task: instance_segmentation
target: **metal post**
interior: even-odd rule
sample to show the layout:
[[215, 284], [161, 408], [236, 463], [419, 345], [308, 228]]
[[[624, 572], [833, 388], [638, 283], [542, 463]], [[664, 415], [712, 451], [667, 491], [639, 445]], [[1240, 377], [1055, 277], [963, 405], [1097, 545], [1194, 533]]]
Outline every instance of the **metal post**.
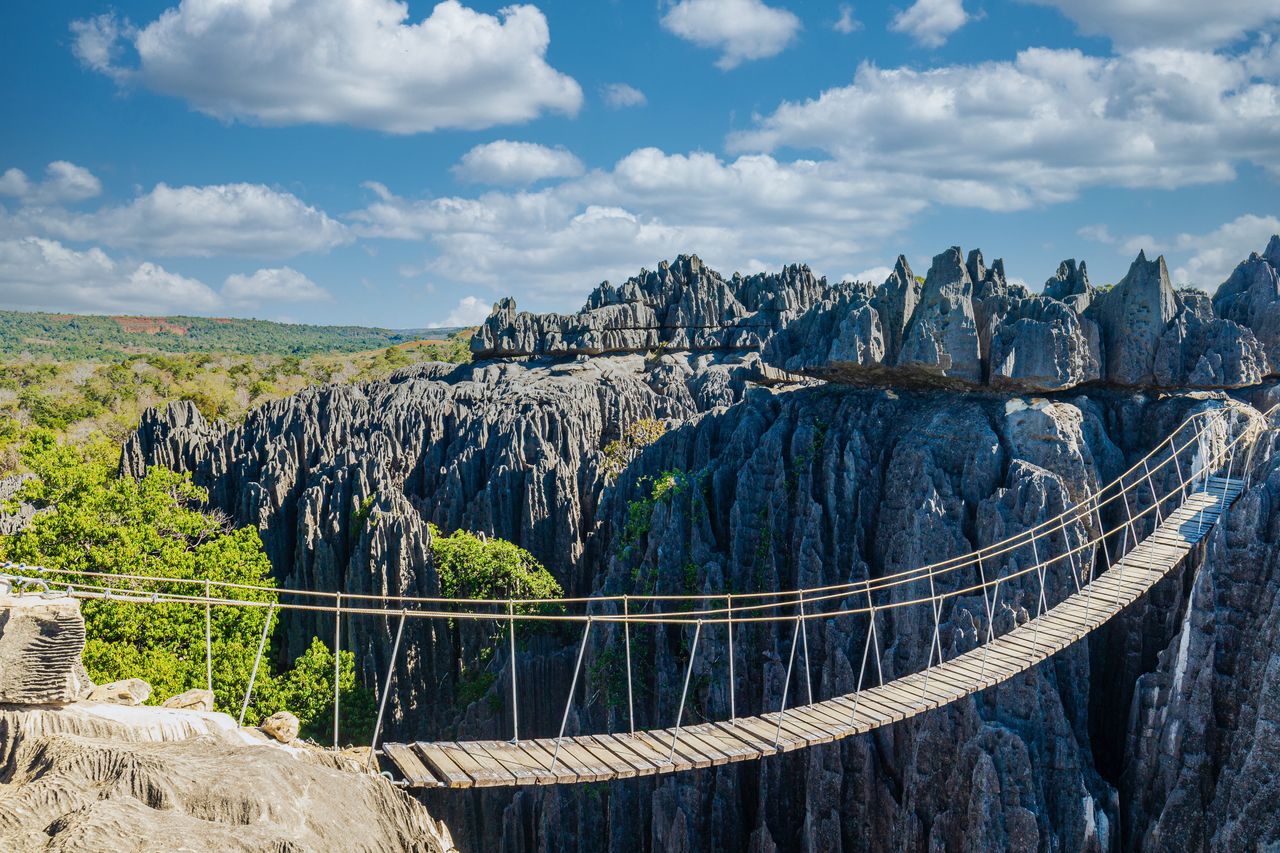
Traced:
[[382, 687], [382, 693], [379, 704], [379, 708], [372, 740], [366, 763], [366, 771], [370, 768], [376, 751], [388, 696], [394, 673], [394, 667], [400, 646], [407, 614], [403, 608], [394, 641], [392, 654], [389, 660], [386, 679]]
[[1146, 459], [1143, 459], [1144, 477], [1148, 484], [1156, 514], [1156, 525], [1163, 524], [1163, 516], [1159, 504], [1159, 500], [1155, 491]]
[[691, 648], [689, 661], [677, 715], [676, 725], [674, 731], [668, 758], [668, 763], [672, 763], [682, 721], [683, 711], [686, 700], [702, 625], [702, 621], [700, 618], [696, 623], [694, 640]]
[[558, 760], [558, 756], [574, 694], [592, 624], [593, 617], [588, 615], [570, 688], [568, 695], [560, 729], [556, 742], [556, 747], [553, 756], [553, 760], [550, 770], [554, 772]]
[[813, 699], [811, 684], [809, 649], [807, 639], [807, 619], [804, 618], [804, 603], [803, 594], [798, 598], [802, 641], [805, 663], [806, 692], [808, 701], [812, 705]]
[[211, 693], [213, 692], [212, 671], [211, 634], [211, 599], [210, 584], [207, 578], [205, 581], [205, 628], [206, 650], [206, 689]]
[[993, 630], [994, 626], [993, 622], [994, 616], [992, 604], [987, 593], [987, 584], [984, 568], [979, 550], [976, 555], [977, 562], [979, 569], [985, 608], [988, 621], [987, 642], [983, 644], [984, 650], [980, 670], [980, 678], [984, 678], [986, 665], [991, 643], [994, 637]]
[[733, 602], [732, 593], [726, 596], [727, 602], [728, 655], [729, 687], [729, 696], [731, 715], [730, 724], [736, 726], [736, 716], [734, 662], [734, 641]]
[[259, 644], [238, 721], [238, 725], [243, 726], [244, 721], [259, 666], [264, 649], [274, 609], [275, 602], [270, 602], [267, 611]]
[[336, 592], [335, 603], [334, 680], [333, 687], [334, 697], [333, 744], [335, 749], [339, 749], [339, 729], [340, 707], [339, 693], [340, 679], [340, 668], [341, 608], [342, 592]]
[[515, 633], [514, 604], [508, 601], [508, 610], [511, 677], [511, 692], [513, 723], [513, 743], [519, 741], [518, 702], [517, 685], [517, 663]]
[[634, 736], [635, 728], [632, 677], [632, 672], [629, 610], [628, 597], [623, 595], [624, 615], [624, 633], [625, 655], [627, 674], [627, 691], [630, 732]]
[[868, 655], [874, 632], [874, 606], [870, 612], [870, 623], [864, 644], [864, 652], [861, 661], [858, 677], [855, 688], [850, 717], [850, 726], [854, 726], [859, 697], [862, 687]]

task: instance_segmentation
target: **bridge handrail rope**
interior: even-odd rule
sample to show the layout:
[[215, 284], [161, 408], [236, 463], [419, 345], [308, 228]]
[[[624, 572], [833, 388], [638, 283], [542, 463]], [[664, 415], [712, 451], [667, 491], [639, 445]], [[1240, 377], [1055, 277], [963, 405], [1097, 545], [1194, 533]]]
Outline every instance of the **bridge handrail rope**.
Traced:
[[[1245, 406], [1230, 406], [1195, 413], [1130, 469], [1062, 513], [1031, 528], [955, 559], [973, 559], [938, 571], [927, 566], [857, 582], [766, 593], [737, 593], [734, 600], [771, 595], [778, 601], [679, 611], [679, 615], [596, 613], [593, 618], [602, 622], [630, 621], [642, 624], [693, 624], [698, 621], [735, 624], [786, 621], [795, 618], [787, 613], [768, 616], [749, 615], [762, 611], [795, 608], [802, 598], [812, 604], [889, 590], [973, 566], [981, 559], [1015, 552], [1051, 535], [1069, 521], [1087, 520], [1091, 513], [1100, 517], [1099, 509], [1140, 489], [1143, 479], [1154, 494], [1151, 475], [1174, 463], [1180, 470], [1179, 454], [1202, 440], [1209, 428], [1229, 414], [1245, 413], [1251, 426], [1215, 453], [1214, 462], [1205, 461], [1185, 479], [1179, 470], [1178, 485], [1132, 518], [1133, 522], [1158, 512], [1160, 504], [1183, 491], [1203, 473], [1218, 464], [1240, 443], [1250, 437], [1259, 420], [1266, 421], [1280, 406], [1271, 408], [1264, 416]], [[283, 596], [318, 597], [403, 604], [414, 602], [454, 605], [506, 605], [508, 613], [416, 608], [407, 611], [412, 617], [535, 622], [584, 622], [586, 613], [512, 613], [513, 605], [561, 605], [578, 602], [587, 604], [631, 600], [703, 602], [717, 595], [641, 596], [600, 596], [563, 599], [454, 599], [325, 592], [194, 579], [50, 568], [3, 562], [0, 569], [30, 570], [43, 574], [69, 575], [181, 585], [194, 584]], [[1032, 566], [942, 594], [883, 603], [873, 609], [882, 611], [983, 591], [1042, 568], [1038, 559]], [[1201, 419], [1209, 420], [1192, 437], [1134, 483], [1124, 487], [1122, 479], [1140, 468], [1189, 423]], [[358, 614], [395, 614], [398, 609], [344, 605], [303, 604], [276, 600], [274, 607], [288, 610]], [[145, 598], [154, 601], [206, 603], [233, 606], [267, 607], [270, 602], [168, 593], [152, 593]], [[1042, 564], [1048, 565], [1083, 552], [1122, 531], [1132, 537], [1133, 524], [1127, 520]], [[115, 595], [118, 600], [143, 600], [134, 589], [77, 583], [82, 591]], [[871, 611], [871, 606], [806, 613], [803, 621]], [[1110, 498], [1099, 499], [1113, 487], [1118, 488]], [[931, 566], [945, 566], [947, 560]], [[1042, 531], [1029, 537], [1029, 531]]]
[[[994, 557], [1013, 552], [1052, 532], [1068, 520], [1077, 520], [1124, 497], [1139, 487], [1140, 479], [1125, 487], [1124, 480], [1144, 467], [1144, 478], [1152, 489], [1150, 475], [1168, 466], [1171, 461], [1180, 467], [1179, 454], [1202, 441], [1209, 429], [1228, 415], [1242, 414], [1251, 421], [1251, 428], [1266, 420], [1279, 406], [1262, 415], [1246, 405], [1235, 404], [1193, 413], [1179, 427], [1120, 475], [1059, 514], [1018, 533], [970, 552], [930, 564], [862, 580], [801, 589], [736, 593], [737, 600], [772, 597], [781, 600], [759, 604], [738, 606], [739, 611], [768, 609], [794, 605], [794, 599], [804, 596], [812, 600], [815, 593], [846, 591], [851, 594], [860, 594], [864, 588], [876, 591], [974, 566], [979, 557]], [[706, 596], [685, 594], [651, 594], [605, 595], [575, 597], [494, 599], [433, 597], [325, 591], [257, 585], [189, 578], [167, 578], [147, 575], [33, 567], [24, 567], [44, 572], [179, 584], [196, 584], [279, 595], [383, 602], [433, 604], [457, 606], [563, 605], [631, 601], [692, 602], [705, 600]], [[1172, 448], [1174, 437], [1199, 420], [1208, 421], [1178, 448]], [[1148, 468], [1148, 462], [1166, 446], [1170, 448], [1170, 456], [1154, 468]], [[716, 616], [728, 611], [724, 609], [682, 612], [690, 616]], [[535, 614], [518, 614], [516, 619], [533, 619]], [[20, 564], [0, 563], [0, 568], [17, 568]], [[1233, 446], [1247, 436], [1243, 433], [1231, 442]], [[488, 614], [476, 614], [476, 618], [495, 618]], [[1114, 486], [1116, 492], [1102, 499]], [[575, 616], [572, 621], [582, 621], [583, 616]], [[468, 614], [455, 612], [461, 619]], [[365, 612], [362, 608], [350, 612]]]

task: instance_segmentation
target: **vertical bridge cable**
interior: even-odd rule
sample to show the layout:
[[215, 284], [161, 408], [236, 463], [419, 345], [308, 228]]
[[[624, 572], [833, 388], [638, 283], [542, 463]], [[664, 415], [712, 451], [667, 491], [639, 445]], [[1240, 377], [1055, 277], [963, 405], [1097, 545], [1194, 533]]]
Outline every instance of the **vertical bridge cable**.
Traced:
[[727, 604], [728, 656], [730, 719], [730, 725], [736, 726], [737, 720], [735, 698], [734, 655], [734, 644], [733, 597], [731, 593], [726, 596]]
[[559, 734], [556, 740], [556, 745], [550, 770], [554, 773], [558, 760], [558, 755], [566, 726], [568, 717], [582, 664], [585, 651], [592, 623], [593, 617], [588, 615], [569, 692], [566, 703]]
[[784, 681], [784, 687], [775, 735], [774, 748], [776, 749], [780, 740], [780, 733], [783, 719], [785, 715], [786, 703], [792, 672], [797, 644], [802, 624], [802, 617], [798, 614], [792, 640], [786, 674]]
[[335, 749], [339, 748], [339, 736], [340, 694], [339, 689], [340, 667], [342, 595], [340, 591], [336, 593], [335, 606], [334, 674], [333, 694], [334, 698], [333, 743]]
[[212, 671], [211, 634], [211, 605], [210, 584], [208, 579], [205, 579], [205, 623], [206, 657], [206, 689], [211, 693], [213, 692]]
[[264, 650], [275, 605], [274, 601], [269, 603], [259, 644], [239, 717], [238, 724], [243, 726], [254, 684]]
[[513, 724], [513, 743], [519, 741], [518, 709], [517, 676], [516, 672], [517, 664], [515, 630], [514, 605], [509, 601], [508, 606], [511, 682], [511, 693]]
[[809, 648], [807, 640], [807, 621], [804, 617], [804, 602], [803, 593], [799, 597], [799, 611], [802, 642], [805, 661], [805, 674], [807, 699], [809, 704], [813, 704], [813, 698], [810, 673], [810, 661]]
[[387, 675], [383, 685], [375, 727], [366, 764], [366, 770], [370, 769], [380, 736], [385, 709], [395, 669], [395, 664], [401, 642], [407, 614], [407, 610], [402, 609], [390, 659], [388, 664]]
[[690, 652], [690, 657], [683, 688], [671, 745], [668, 758], [668, 763], [672, 763], [682, 721], [683, 713], [695, 658], [703, 620], [699, 619], [696, 623], [694, 640]]
[[980, 575], [980, 579], [988, 623], [987, 638], [980, 667], [980, 678], [985, 678], [985, 672], [991, 644], [994, 639], [994, 614], [993, 605], [987, 594], [987, 582], [984, 567], [981, 556], [981, 549], [975, 553]]
[[633, 697], [630, 628], [629, 607], [628, 597], [624, 594], [623, 598], [624, 626], [624, 636], [628, 706], [630, 734], [635, 735], [635, 726]]

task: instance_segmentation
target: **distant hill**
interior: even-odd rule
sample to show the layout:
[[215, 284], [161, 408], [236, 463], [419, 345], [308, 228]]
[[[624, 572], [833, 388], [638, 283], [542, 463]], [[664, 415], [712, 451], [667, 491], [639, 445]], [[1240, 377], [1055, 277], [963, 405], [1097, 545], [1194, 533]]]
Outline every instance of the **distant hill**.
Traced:
[[402, 345], [423, 340], [441, 340], [460, 329], [388, 329], [353, 326], [329, 326], [270, 322], [262, 320], [177, 316], [159, 317], [80, 315], [0, 311], [0, 360], [11, 360], [24, 356], [53, 358], [58, 360], [111, 359], [138, 353], [223, 353], [245, 355], [287, 355], [302, 356], [320, 353], [350, 353]]

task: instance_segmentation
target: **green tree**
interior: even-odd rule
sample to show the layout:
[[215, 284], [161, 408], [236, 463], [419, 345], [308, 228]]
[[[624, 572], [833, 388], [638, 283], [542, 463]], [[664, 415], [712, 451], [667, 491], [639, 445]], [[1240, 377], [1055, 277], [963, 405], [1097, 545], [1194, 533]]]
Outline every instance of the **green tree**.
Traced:
[[[30, 431], [21, 452], [26, 466], [36, 476], [25, 484], [19, 497], [42, 509], [27, 529], [0, 540], [0, 558], [63, 570], [46, 578], [53, 584], [88, 591], [109, 587], [144, 597], [152, 593], [202, 594], [203, 583], [175, 584], [179, 580], [226, 582], [255, 588], [213, 588], [214, 596], [251, 602], [259, 606], [213, 606], [209, 609], [214, 689], [217, 709], [238, 715], [270, 602], [275, 601], [269, 564], [256, 528], [234, 529], [220, 514], [202, 511], [208, 495], [186, 475], [155, 466], [140, 480], [115, 475], [113, 444], [100, 438], [77, 447], [61, 443], [49, 431]], [[205, 608], [199, 604], [85, 600], [82, 605], [88, 638], [83, 661], [96, 683], [140, 676], [153, 685], [152, 703], [206, 683]], [[331, 711], [333, 655], [316, 640], [287, 672], [276, 672], [271, 654], [264, 654], [246, 721], [255, 723], [281, 709], [295, 713], [308, 731]], [[344, 705], [352, 711], [346, 731], [351, 739], [367, 738], [364, 709], [372, 708], [372, 698], [355, 684], [353, 655], [344, 651], [339, 680]], [[100, 573], [140, 575], [171, 580], [167, 582], [96, 576]], [[279, 617], [273, 612], [269, 636]]]

